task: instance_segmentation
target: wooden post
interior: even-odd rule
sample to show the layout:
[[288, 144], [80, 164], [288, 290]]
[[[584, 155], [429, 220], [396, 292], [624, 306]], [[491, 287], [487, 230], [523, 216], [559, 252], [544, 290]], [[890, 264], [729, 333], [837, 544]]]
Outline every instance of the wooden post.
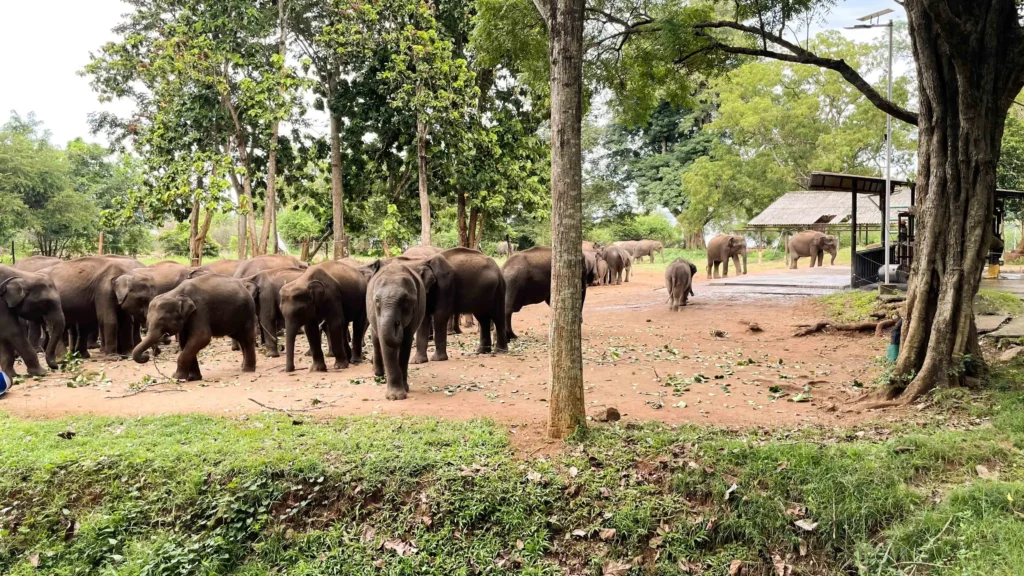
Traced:
[[99, 233], [98, 242], [98, 254], [103, 256], [104, 252], [104, 232], [100, 231]]
[[302, 241], [300, 259], [305, 262], [309, 263], [309, 248], [310, 240], [307, 238]]
[[12, 239], [11, 250], [12, 265], [13, 267], [16, 263], [15, 244], [15, 240]]

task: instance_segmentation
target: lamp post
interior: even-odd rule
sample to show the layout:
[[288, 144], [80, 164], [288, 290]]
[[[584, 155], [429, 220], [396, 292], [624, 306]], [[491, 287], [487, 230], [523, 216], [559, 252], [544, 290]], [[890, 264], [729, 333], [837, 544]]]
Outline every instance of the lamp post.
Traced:
[[[886, 144], [886, 185], [883, 197], [882, 231], [884, 251], [884, 281], [887, 286], [890, 282], [890, 240], [889, 227], [891, 199], [892, 123], [892, 116], [887, 113]], [[863, 29], [884, 27], [888, 29], [888, 72], [887, 95], [888, 100], [892, 101], [893, 53], [893, 20], [889, 20], [886, 24], [879, 23], [880, 17], [895, 12], [891, 9], [887, 8], [857, 19], [864, 24], [857, 24], [847, 29]]]

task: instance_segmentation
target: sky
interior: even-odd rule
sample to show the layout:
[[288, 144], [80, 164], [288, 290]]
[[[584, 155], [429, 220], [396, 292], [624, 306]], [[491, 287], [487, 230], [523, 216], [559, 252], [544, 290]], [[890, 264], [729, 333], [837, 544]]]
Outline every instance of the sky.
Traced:
[[[125, 113], [128, 109], [125, 103], [101, 104], [89, 86], [88, 79], [77, 75], [89, 60], [90, 51], [96, 51], [103, 43], [116, 39], [111, 30], [119, 21], [121, 14], [129, 10], [121, 0], [35, 0], [6, 2], [0, 33], [0, 122], [5, 121], [12, 109], [25, 116], [32, 111], [52, 134], [54, 143], [61, 144], [80, 136], [89, 140], [103, 142], [102, 136], [89, 136], [88, 114], [103, 110]], [[891, 17], [904, 19], [902, 9], [892, 0], [847, 0], [838, 2], [819, 29], [847, 27], [857, 23], [855, 18], [889, 7], [898, 11]], [[867, 41], [884, 31], [860, 30], [843, 32], [853, 39]]]

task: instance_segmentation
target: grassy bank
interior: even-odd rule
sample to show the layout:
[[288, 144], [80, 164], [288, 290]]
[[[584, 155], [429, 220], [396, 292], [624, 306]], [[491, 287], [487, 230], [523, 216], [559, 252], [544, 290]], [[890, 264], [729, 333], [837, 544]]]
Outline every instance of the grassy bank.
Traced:
[[[980, 419], [954, 429], [915, 426], [903, 431], [736, 433], [690, 427], [674, 429], [660, 425], [600, 427], [571, 442], [554, 458], [520, 458], [513, 453], [508, 431], [492, 423], [380, 418], [345, 419], [327, 423], [266, 416], [232, 420], [197, 416], [121, 419], [83, 417], [52, 421], [25, 421], [0, 415], [0, 573], [9, 574], [552, 574], [639, 574], [726, 573], [733, 561], [743, 561], [748, 574], [770, 574], [775, 560], [793, 565], [797, 573], [928, 574], [1012, 574], [1024, 564], [1024, 487], [1019, 450], [1024, 442], [1024, 395], [1006, 390], [970, 405]], [[1021, 370], [999, 372], [1004, 389], [1020, 381]]]

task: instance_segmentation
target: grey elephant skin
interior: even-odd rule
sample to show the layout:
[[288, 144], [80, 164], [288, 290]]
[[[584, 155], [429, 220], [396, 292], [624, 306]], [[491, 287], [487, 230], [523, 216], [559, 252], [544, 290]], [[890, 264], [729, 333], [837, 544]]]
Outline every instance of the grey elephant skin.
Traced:
[[608, 284], [620, 285], [623, 281], [623, 277], [625, 277], [625, 282], [629, 283], [629, 275], [631, 270], [632, 256], [629, 251], [629, 247], [621, 247], [613, 245], [606, 247], [603, 251], [603, 258], [608, 267]]
[[823, 266], [824, 253], [831, 254], [830, 265], [834, 265], [839, 246], [838, 238], [813, 230], [806, 230], [793, 235], [786, 244], [786, 256], [790, 269], [796, 269], [798, 260], [802, 257], [810, 257], [810, 267]]
[[[502, 269], [506, 287], [505, 316], [508, 340], [517, 339], [512, 326], [512, 315], [520, 311], [524, 306], [544, 302], [550, 306], [550, 298], [552, 259], [552, 249], [548, 247], [534, 247], [514, 254], [506, 262]], [[586, 297], [586, 289], [596, 271], [589, 271], [584, 258], [581, 276], [581, 306]]]
[[407, 398], [409, 390], [408, 369], [415, 332], [422, 326], [426, 312], [426, 298], [428, 287], [419, 275], [403, 263], [397, 262], [382, 268], [372, 277], [367, 288], [365, 302], [373, 349], [373, 367], [375, 376], [385, 376], [387, 381], [386, 399], [391, 400], [402, 400]]
[[304, 273], [304, 269], [294, 268], [276, 268], [260, 272], [244, 279], [257, 285], [257, 294], [255, 301], [260, 330], [264, 344], [264, 352], [267, 356], [276, 358], [280, 356], [278, 335], [285, 325], [284, 318], [281, 307], [281, 290], [284, 285], [296, 279]]
[[496, 243], [495, 250], [496, 256], [501, 256], [506, 257], [512, 253], [516, 252], [517, 247], [515, 244], [511, 244], [504, 241]]
[[65, 319], [62, 309], [59, 295], [52, 280], [44, 275], [18, 270], [11, 267], [0, 265], [0, 369], [11, 378], [17, 376], [14, 369], [15, 354], [21, 356], [30, 376], [42, 376], [47, 372], [40, 365], [35, 347], [28, 338], [22, 321], [43, 324], [50, 336], [45, 352], [46, 364], [53, 369], [57, 369], [56, 348], [65, 330]]
[[658, 241], [648, 240], [641, 240], [636, 242], [636, 246], [633, 255], [634, 258], [642, 261], [643, 257], [650, 257], [650, 261], [652, 264], [655, 260], [654, 256], [656, 253], [661, 255], [661, 258], [664, 263], [664, 248], [662, 243]]
[[607, 273], [607, 264], [604, 259], [604, 253], [603, 249], [599, 248], [594, 250], [583, 249], [584, 263], [589, 280], [588, 284], [591, 286], [597, 286], [603, 284], [604, 277]]
[[697, 272], [697, 266], [687, 260], [680, 258], [672, 262], [666, 270], [665, 275], [666, 288], [669, 296], [670, 310], [674, 312], [678, 311], [679, 307], [687, 305], [689, 296], [694, 295], [692, 288], [693, 277]]
[[243, 261], [228, 259], [223, 259], [197, 268], [192, 272], [192, 277], [207, 273], [218, 274], [222, 275], [233, 276]]
[[246, 278], [267, 270], [286, 268], [295, 268], [304, 269], [309, 268], [307, 264], [292, 256], [282, 255], [264, 255], [252, 258], [239, 263], [232, 275], [237, 278]]
[[85, 335], [98, 330], [104, 354], [129, 354], [137, 341], [139, 324], [136, 316], [132, 315], [144, 303], [148, 307], [147, 298], [152, 299], [152, 286], [144, 279], [140, 278], [135, 291], [125, 290], [123, 281], [119, 293], [115, 291], [115, 281], [124, 276], [134, 277], [135, 266], [121, 258], [86, 257], [71, 261], [59, 263], [48, 270], [59, 295], [67, 327], [74, 327], [77, 334], [76, 350], [84, 359], [89, 357]]
[[49, 268], [64, 261], [59, 258], [38, 255], [20, 259], [13, 267], [16, 269], [28, 272], [39, 272], [44, 269]]
[[209, 344], [214, 337], [230, 337], [238, 342], [243, 356], [241, 371], [254, 373], [256, 365], [255, 342], [255, 305], [252, 295], [257, 288], [249, 282], [221, 275], [211, 274], [188, 280], [174, 289], [153, 299], [147, 312], [147, 335], [133, 351], [132, 356], [137, 363], [146, 363], [149, 359], [148, 350], [159, 343], [165, 335], [177, 334], [181, 349], [177, 361], [177, 369], [173, 375], [175, 379], [192, 381], [203, 380], [197, 357], [198, 353]]
[[418, 245], [409, 248], [403, 252], [402, 256], [410, 258], [415, 258], [419, 259], [423, 258], [427, 258], [442, 252], [442, 249], [431, 246]]
[[[286, 372], [295, 371], [294, 358], [295, 339], [300, 329], [304, 330], [312, 352], [313, 362], [310, 371], [327, 371], [326, 364], [321, 346], [320, 329], [321, 323], [326, 325], [328, 337], [335, 356], [335, 369], [347, 368], [350, 362], [359, 363], [362, 358], [362, 342], [365, 334], [367, 317], [365, 303], [367, 279], [363, 272], [347, 264], [337, 261], [328, 261], [308, 268], [300, 276], [283, 286], [280, 291], [280, 304], [285, 323], [286, 345]], [[351, 347], [349, 343], [348, 323], [352, 324]]]
[[[741, 235], [721, 235], [714, 237], [707, 245], [707, 278], [719, 278], [719, 264], [723, 265], [721, 277], [728, 277], [729, 260], [732, 259], [737, 269], [743, 274], [747, 274], [747, 255], [746, 238]], [[740, 257], [742, 257], [742, 269], [740, 265]]]
[[[479, 334], [478, 353], [507, 352], [509, 339], [505, 319], [508, 286], [501, 268], [491, 258], [479, 251], [467, 248], [451, 248], [440, 253], [451, 266], [454, 274], [455, 281], [453, 301], [454, 313], [451, 317], [457, 326], [459, 314], [471, 314], [479, 323]], [[492, 325], [494, 337], [492, 342]]]

